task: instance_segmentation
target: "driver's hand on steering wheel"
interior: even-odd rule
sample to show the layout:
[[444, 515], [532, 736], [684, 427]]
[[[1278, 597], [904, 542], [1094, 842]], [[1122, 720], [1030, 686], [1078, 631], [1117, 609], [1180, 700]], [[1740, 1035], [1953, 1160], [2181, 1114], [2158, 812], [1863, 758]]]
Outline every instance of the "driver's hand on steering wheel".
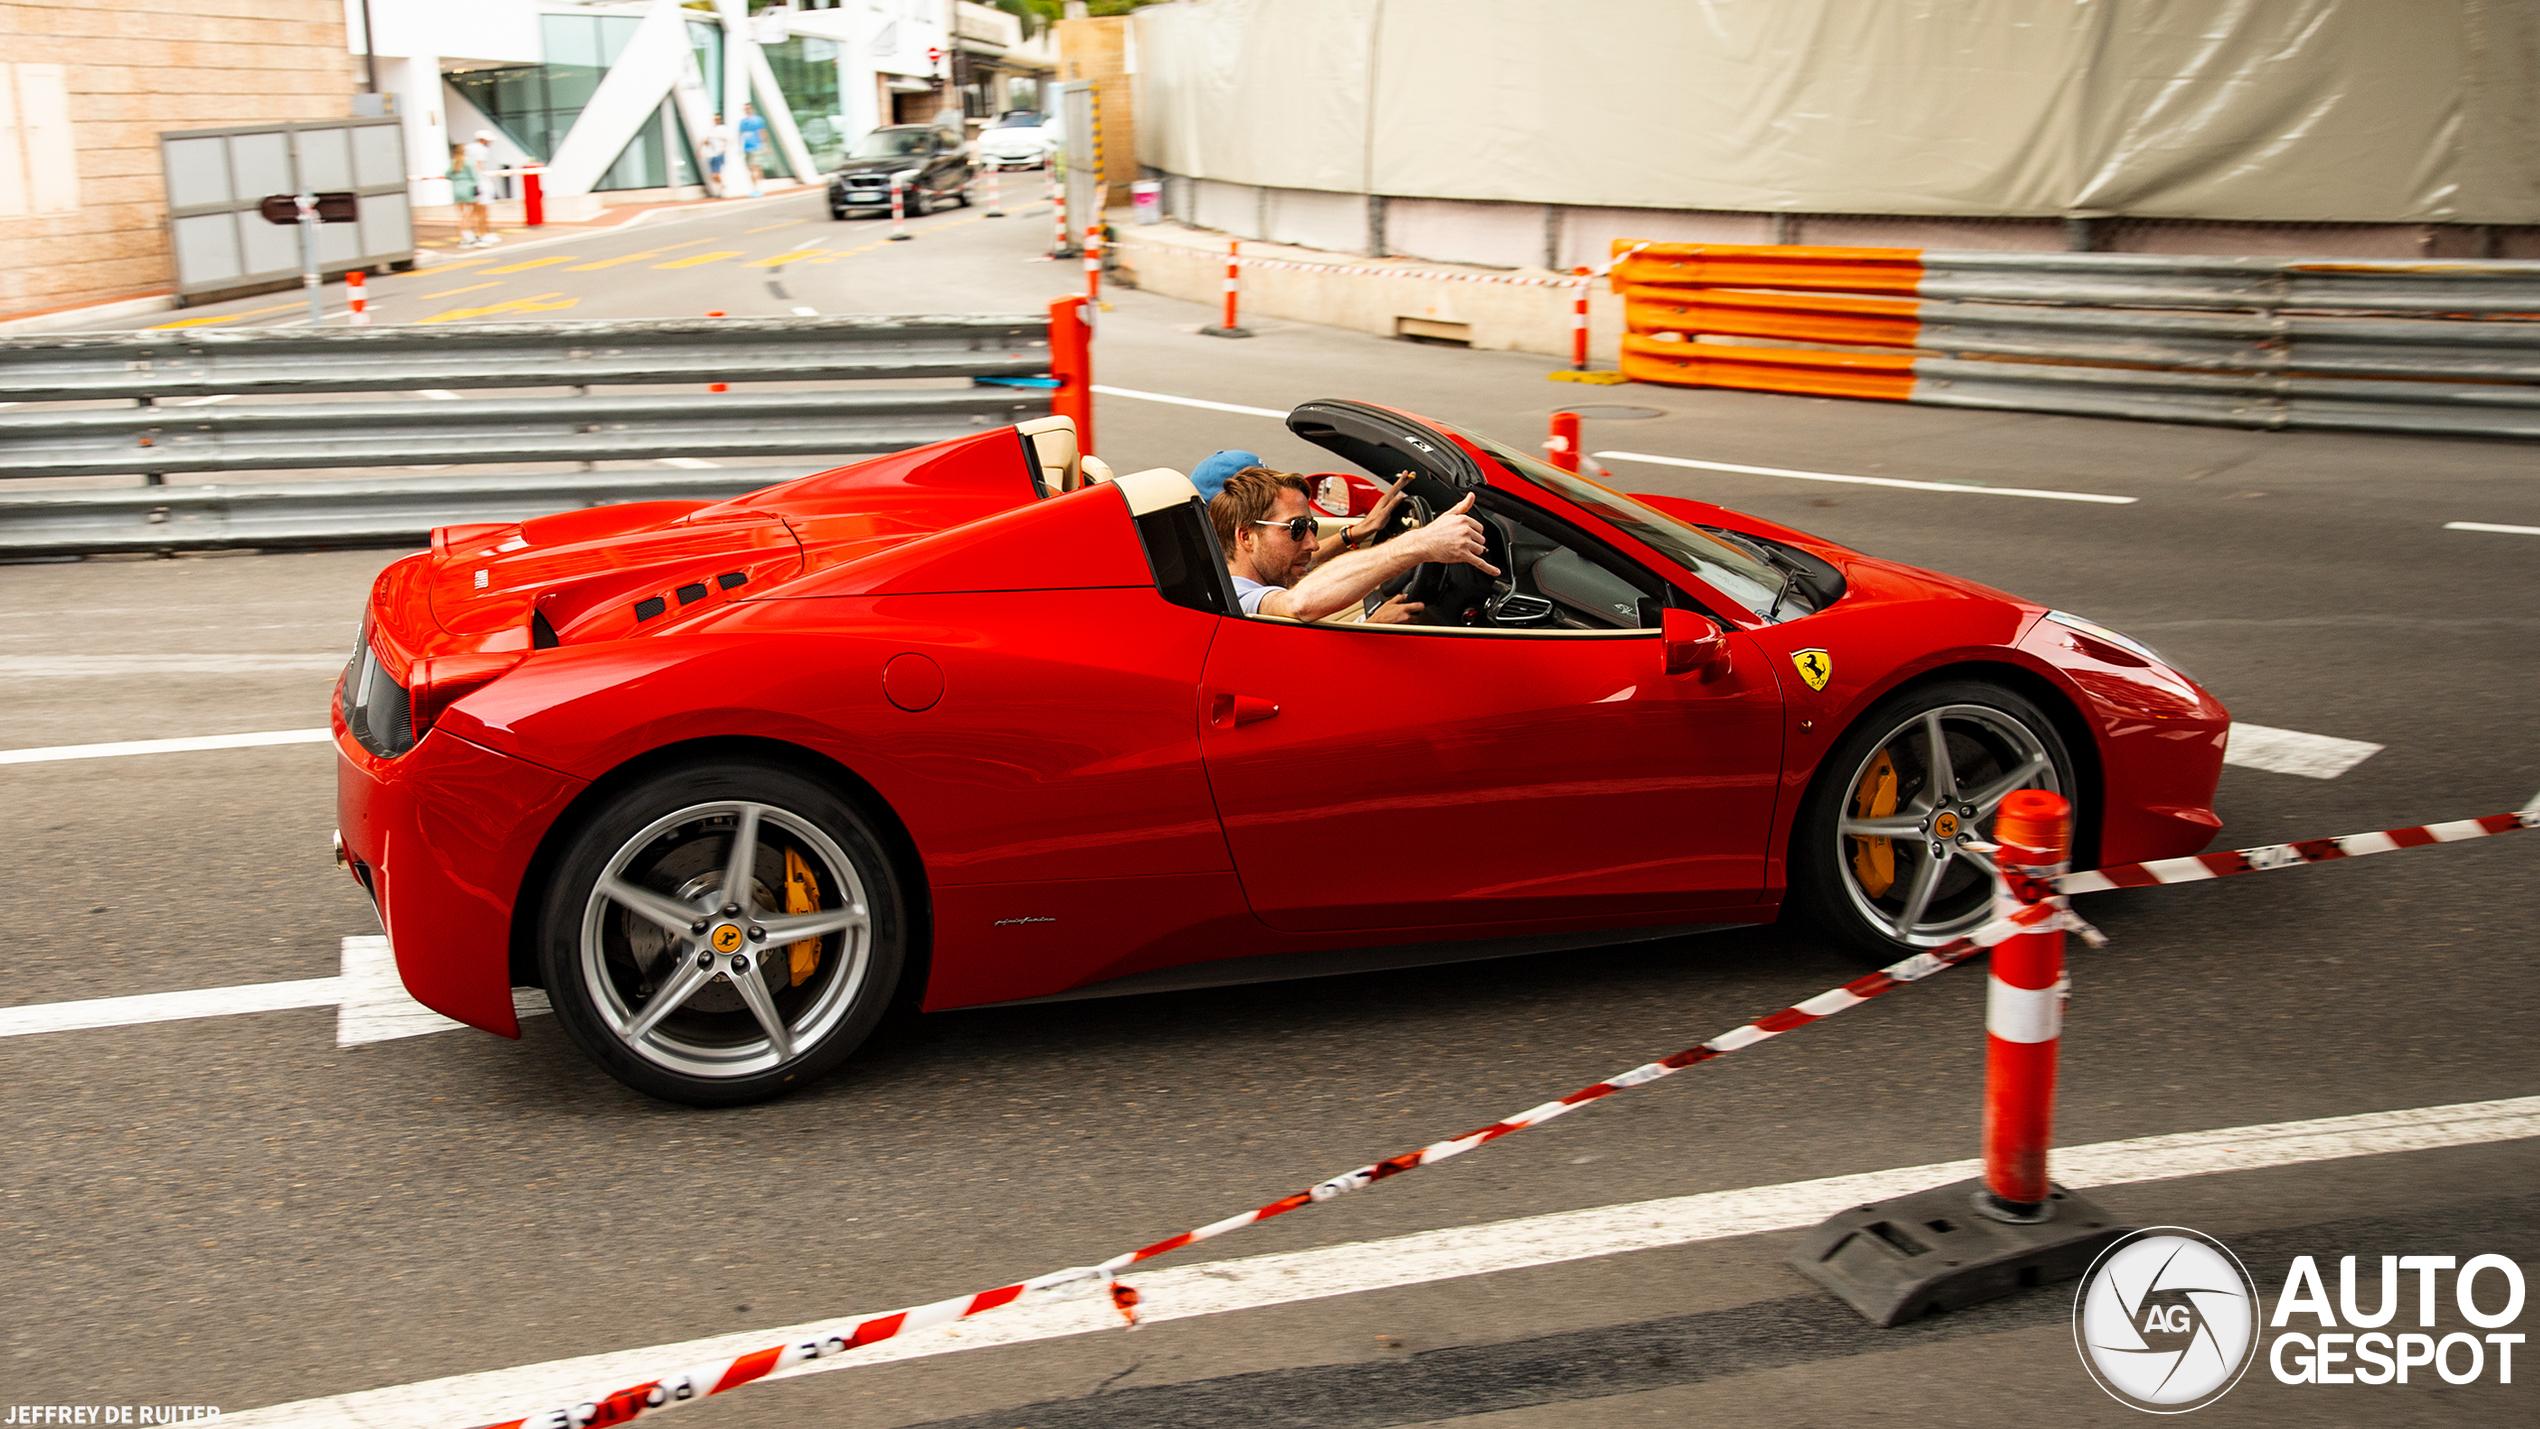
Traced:
[[1407, 472], [1399, 476], [1395, 483], [1383, 493], [1371, 509], [1348, 528], [1352, 546], [1367, 544], [1383, 532], [1394, 511], [1402, 502], [1414, 474]]
[[1402, 594], [1395, 594], [1364, 616], [1364, 623], [1375, 624], [1410, 624], [1425, 608], [1425, 603], [1407, 600]]
[[1476, 497], [1469, 493], [1462, 501], [1405, 538], [1415, 542], [1425, 561], [1453, 564], [1468, 564], [1492, 576], [1500, 575], [1500, 571], [1486, 560], [1486, 544], [1482, 524], [1470, 514]]

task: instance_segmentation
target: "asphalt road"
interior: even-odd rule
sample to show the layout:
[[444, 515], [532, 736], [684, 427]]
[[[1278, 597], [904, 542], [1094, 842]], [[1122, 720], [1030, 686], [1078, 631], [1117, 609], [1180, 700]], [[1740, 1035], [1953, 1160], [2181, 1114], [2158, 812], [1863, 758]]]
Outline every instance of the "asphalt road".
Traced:
[[[641, 1100], [587, 1066], [542, 1018], [516, 1043], [464, 1031], [338, 1049], [330, 1008], [0, 1038], [0, 1094], [14, 1125], [0, 1191], [0, 1402], [257, 1406], [903, 1306], [1101, 1257], [1521, 1109], [1854, 976], [1836, 950], [1768, 928], [1615, 950], [1254, 988], [935, 1016], [896, 1031], [834, 1079], [777, 1104], [708, 1114]], [[1543, 380], [1550, 363], [1272, 323], [1248, 343], [1197, 337], [1198, 307], [1116, 290], [1097, 346], [1098, 380], [1131, 391], [1278, 410], [1311, 396], [1365, 396], [1529, 443], [1561, 402], [1642, 409], [1589, 422], [1589, 448], [1807, 471], [2135, 496], [2126, 506], [1844, 484], [1608, 461], [1627, 488], [1701, 496], [2056, 603], [2151, 641], [2204, 680], [2244, 720], [2386, 746], [2335, 780], [2227, 768], [2218, 800], [2231, 846], [2515, 810], [2540, 791], [2540, 537], [2443, 529], [2451, 520], [2540, 526], [2526, 448], [2457, 441], [2243, 432]], [[747, 1389], [682, 1413], [697, 1426], [1417, 1425], [1950, 1423], [2039, 1411], [2071, 1424], [2129, 1423], [2074, 1360], [2067, 1294], [2046, 1290], [1896, 1331], [1871, 1330], [1781, 1264], [1796, 1235], [1774, 1231], [861, 1368]], [[2211, 884], [2097, 896], [2084, 909], [2115, 941], [2076, 956], [2058, 1140], [2068, 1145], [2540, 1093], [2540, 998], [2529, 977], [2540, 839], [2507, 838]], [[16, 885], [0, 909], [10, 977], [0, 1007], [332, 975], [343, 937], [377, 932], [363, 898], [328, 862], [330, 754], [304, 746], [0, 765]], [[1255, 1255], [1961, 1158], [1977, 1148], [1984, 979], [1965, 970], [1442, 1166], [1266, 1224], [1183, 1258]], [[314, 726], [382, 551], [0, 566], [0, 750]], [[518, 302], [561, 317], [1030, 308], [1081, 280], [1073, 266], [1032, 262], [1048, 218], [938, 215], [899, 245], [800, 196], [682, 216], [375, 284], [391, 319]], [[2096, 1194], [2122, 1215], [2221, 1236], [2272, 1295], [2293, 1255], [2338, 1256], [2506, 1254], [2540, 1271], [2530, 1194], [2540, 1143], [2512, 1140], [2114, 1186]], [[2532, 1423], [2535, 1368], [2518, 1360], [2514, 1385], [2283, 1386], [2259, 1368], [2200, 1423]], [[1320, 466], [1270, 418], [1106, 396], [1096, 448], [1119, 469], [1189, 464], [1221, 445]], [[750, 266], [811, 244], [839, 256]]]

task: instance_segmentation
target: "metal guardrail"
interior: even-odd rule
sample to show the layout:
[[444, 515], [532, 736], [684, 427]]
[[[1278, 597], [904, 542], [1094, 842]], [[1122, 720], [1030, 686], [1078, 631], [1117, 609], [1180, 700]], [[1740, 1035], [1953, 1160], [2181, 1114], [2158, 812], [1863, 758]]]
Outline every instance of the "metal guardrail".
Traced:
[[[661, 499], [718, 499], [847, 462], [1065, 411], [1090, 429], [1088, 335], [1069, 298], [1044, 315], [871, 316], [221, 331], [177, 329], [0, 340], [0, 479], [131, 476], [148, 486], [0, 494], [0, 556], [373, 543], [420, 540], [434, 525], [523, 518], [563, 507]], [[419, 476], [415, 467], [772, 457], [813, 458], [816, 466]], [[388, 470], [378, 477], [196, 486], [164, 486], [165, 477], [335, 468]], [[721, 391], [723, 385], [913, 380], [925, 384]], [[670, 383], [714, 384], [709, 393], [627, 390]], [[544, 387], [573, 395], [512, 395]]]
[[1050, 370], [1048, 321], [1034, 316], [836, 317], [374, 327], [317, 332], [290, 329], [231, 332], [192, 329], [0, 339], [0, 400], [20, 402], [105, 399], [163, 402], [203, 396], [279, 396], [328, 392], [1035, 375]]
[[794, 456], [862, 457], [900, 450], [1048, 414], [1047, 393], [1007, 387], [941, 389], [484, 399], [465, 403], [343, 402], [76, 411], [29, 415], [0, 412], [0, 471], [16, 478], [155, 473], [167, 475], [410, 464], [470, 465], [509, 462]]
[[278, 549], [416, 543], [437, 525], [517, 521], [577, 507], [666, 500], [709, 501], [739, 496], [822, 468], [764, 466], [713, 471], [486, 474], [373, 481], [311, 481], [27, 493], [0, 497], [0, 557], [162, 552], [247, 547]]
[[1618, 244], [1614, 280], [1626, 297], [1625, 373], [1648, 381], [2255, 427], [2394, 431], [2525, 438], [2540, 434], [2540, 261], [2395, 262]]

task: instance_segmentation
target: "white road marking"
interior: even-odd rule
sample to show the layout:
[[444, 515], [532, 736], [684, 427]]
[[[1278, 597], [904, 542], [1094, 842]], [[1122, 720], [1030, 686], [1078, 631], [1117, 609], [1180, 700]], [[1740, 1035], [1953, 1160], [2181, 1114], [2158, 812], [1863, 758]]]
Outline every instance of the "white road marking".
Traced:
[[720, 464], [710, 460], [680, 457], [661, 458], [662, 464], [689, 469], [720, 469]]
[[2540, 526], [2533, 526], [2456, 521], [2446, 523], [2442, 529], [2513, 534], [2540, 535]]
[[2385, 748], [2379, 744], [2237, 722], [2230, 727], [2224, 759], [2225, 764], [2320, 779], [2333, 779]]
[[326, 727], [210, 736], [0, 750], [0, 765], [94, 758], [331, 742], [332, 734]]
[[440, 389], [418, 389], [414, 395], [420, 398], [434, 400], [456, 401], [461, 399], [457, 392]]
[[798, 305], [791, 308], [792, 314], [800, 316], [814, 316], [819, 315], [817, 310], [811, 307]]
[[[415, 1003], [399, 980], [387, 938], [372, 934], [341, 939], [339, 976], [47, 1004], [0, 1009], [0, 1037], [105, 1028], [332, 1005], [339, 1007], [336, 1042], [339, 1047], [425, 1035], [465, 1026]], [[552, 1011], [544, 992], [535, 989], [513, 989], [515, 1013], [526, 1017]]]
[[343, 653], [242, 653], [238, 654], [0, 655], [0, 677], [51, 679], [114, 676], [152, 676], [196, 674], [246, 674], [339, 671], [347, 664]]
[[220, 404], [234, 400], [238, 394], [226, 393], [187, 399], [180, 399], [164, 404], [172, 406], [194, 406]]
[[1815, 481], [1966, 494], [1983, 494], [2103, 504], [2135, 504], [2135, 497], [2054, 490], [2007, 487], [1827, 473], [1678, 458], [1621, 451], [1599, 451], [1592, 454], [1599, 459], [1630, 461], [1697, 469]]
[[137, 995], [6, 1008], [0, 1008], [0, 1037], [102, 1028], [329, 1005], [340, 1001], [339, 977], [321, 978]]
[[[1618, 1205], [1127, 1275], [1142, 1296], [1141, 1318], [1163, 1322], [1806, 1226], [1851, 1206], [1974, 1176], [1980, 1163], [1967, 1160]], [[2066, 1186], [2085, 1188], [2540, 1136], [2540, 1096], [2143, 1138], [2066, 1149], [2054, 1153], [2054, 1175]], [[853, 1317], [834, 1319], [432, 1380], [222, 1415], [223, 1423], [261, 1429], [351, 1425], [355, 1429], [420, 1429], [498, 1421], [620, 1388], [669, 1366], [705, 1363], [825, 1331]], [[1116, 1329], [1122, 1323], [1104, 1298], [1011, 1308], [781, 1371], [772, 1379]]]
[[1093, 384], [1090, 390], [1101, 394], [1182, 406], [1283, 420], [1289, 415], [1286, 411], [1210, 401], [1098, 384]]

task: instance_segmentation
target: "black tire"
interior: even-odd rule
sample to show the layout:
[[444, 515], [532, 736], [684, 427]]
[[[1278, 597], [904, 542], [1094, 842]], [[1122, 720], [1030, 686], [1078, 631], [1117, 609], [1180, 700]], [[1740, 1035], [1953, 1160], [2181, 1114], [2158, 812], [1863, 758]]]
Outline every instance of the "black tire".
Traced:
[[847, 215], [845, 207], [833, 204], [829, 206], [829, 215], [833, 221], [843, 221]]
[[[906, 959], [907, 917], [897, 874], [867, 816], [829, 786], [774, 764], [720, 760], [664, 771], [618, 792], [582, 821], [539, 899], [536, 957], [559, 1021], [574, 1043], [614, 1078], [653, 1097], [703, 1107], [738, 1105], [793, 1091], [834, 1069], [868, 1037], [892, 1004]], [[738, 906], [723, 897], [735, 835], [746, 817], [751, 828], [750, 902]]]
[[[1960, 845], [1990, 835], [1993, 812], [2002, 796], [2018, 788], [2045, 788], [2074, 798], [2078, 787], [2071, 755], [2054, 722], [2031, 699], [2001, 686], [1976, 680], [1949, 680], [1919, 687], [1886, 700], [1850, 727], [1821, 764], [1793, 828], [1789, 911], [1880, 966], [1965, 935], [1989, 917], [1990, 863]], [[1943, 806], [1931, 799], [1931, 726], [1936, 719], [1958, 795]], [[1896, 836], [1861, 836], [1872, 823], [1896, 825]], [[2076, 807], [2076, 828], [2094, 814]]]

